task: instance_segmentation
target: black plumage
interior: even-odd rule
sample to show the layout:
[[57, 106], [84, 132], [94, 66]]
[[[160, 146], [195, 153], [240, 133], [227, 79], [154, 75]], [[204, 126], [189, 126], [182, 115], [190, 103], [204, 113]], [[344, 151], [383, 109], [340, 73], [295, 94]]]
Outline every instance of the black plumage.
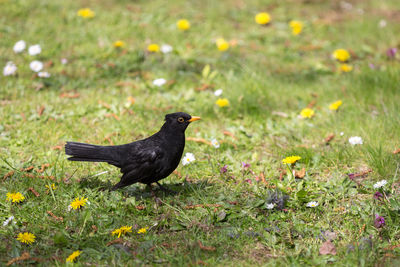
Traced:
[[67, 160], [75, 161], [106, 162], [119, 168], [123, 174], [120, 181], [111, 189], [113, 190], [133, 184], [138, 182], [149, 185], [155, 182], [162, 188], [158, 181], [168, 176], [175, 170], [179, 163], [182, 156], [185, 144], [185, 130], [192, 121], [201, 119], [182, 112], [180, 112], [165, 115], [165, 122], [159, 131], [153, 135], [147, 138], [127, 144], [114, 146], [103, 146], [74, 142], [68, 142], [65, 146], [65, 153], [71, 156]]

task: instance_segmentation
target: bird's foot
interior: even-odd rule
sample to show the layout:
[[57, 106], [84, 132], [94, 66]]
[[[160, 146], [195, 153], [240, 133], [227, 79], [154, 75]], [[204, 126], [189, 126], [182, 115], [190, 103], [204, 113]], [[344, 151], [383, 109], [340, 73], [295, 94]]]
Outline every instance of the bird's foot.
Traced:
[[159, 186], [159, 188], [165, 192], [169, 193], [176, 194], [176, 192], [163, 186], [158, 182], [155, 183]]

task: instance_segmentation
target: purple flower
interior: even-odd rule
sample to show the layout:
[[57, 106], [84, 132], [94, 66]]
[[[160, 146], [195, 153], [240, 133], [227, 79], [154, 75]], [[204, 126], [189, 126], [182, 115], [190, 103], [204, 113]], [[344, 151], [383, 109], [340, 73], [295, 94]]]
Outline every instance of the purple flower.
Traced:
[[220, 169], [220, 173], [222, 174], [227, 172], [227, 170], [228, 166], [226, 165], [225, 165]]
[[377, 228], [381, 228], [385, 226], [385, 221], [384, 217], [380, 216], [377, 214], [374, 216], [376, 217], [374, 221], [374, 226]]
[[395, 58], [397, 50], [397, 48], [389, 48], [386, 52], [386, 53], [388, 57], [388, 58], [393, 59]]
[[252, 180], [250, 179], [245, 179], [245, 183], [246, 182], [250, 184], [252, 184]]
[[250, 164], [246, 163], [247, 162], [242, 162], [242, 167], [246, 169], [250, 167]]
[[370, 70], [371, 69], [375, 69], [375, 65], [373, 63], [369, 63]]
[[354, 179], [355, 173], [352, 173], [348, 174], [349, 179], [353, 180]]
[[378, 200], [381, 200], [379, 199], [383, 198], [383, 194], [380, 192], [378, 191], [374, 193], [374, 198]]

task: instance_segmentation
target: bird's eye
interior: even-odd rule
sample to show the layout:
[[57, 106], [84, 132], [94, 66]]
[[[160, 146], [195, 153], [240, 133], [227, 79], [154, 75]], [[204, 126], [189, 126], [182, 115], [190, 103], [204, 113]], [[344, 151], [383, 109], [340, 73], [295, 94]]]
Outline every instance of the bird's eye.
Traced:
[[180, 123], [184, 122], [184, 118], [180, 117], [178, 118], [178, 122], [180, 122]]

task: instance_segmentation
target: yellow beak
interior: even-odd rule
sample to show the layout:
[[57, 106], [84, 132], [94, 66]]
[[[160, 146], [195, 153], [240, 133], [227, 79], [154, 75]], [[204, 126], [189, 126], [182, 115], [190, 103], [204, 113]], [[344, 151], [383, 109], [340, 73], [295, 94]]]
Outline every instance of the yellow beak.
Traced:
[[196, 121], [201, 119], [201, 118], [196, 116], [192, 116], [190, 120], [187, 121], [190, 122]]

